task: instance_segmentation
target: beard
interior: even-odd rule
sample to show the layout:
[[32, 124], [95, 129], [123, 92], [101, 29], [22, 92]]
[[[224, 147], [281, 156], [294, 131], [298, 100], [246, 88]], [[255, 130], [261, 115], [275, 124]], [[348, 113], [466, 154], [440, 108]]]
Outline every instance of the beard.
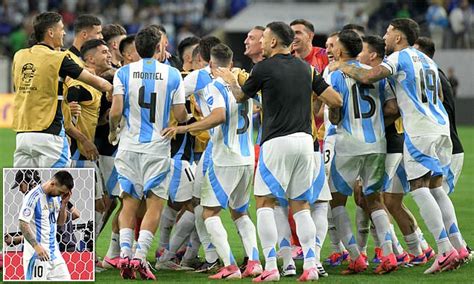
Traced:
[[385, 51], [386, 56], [387, 56], [391, 55], [394, 51], [394, 48], [390, 46], [386, 46]]

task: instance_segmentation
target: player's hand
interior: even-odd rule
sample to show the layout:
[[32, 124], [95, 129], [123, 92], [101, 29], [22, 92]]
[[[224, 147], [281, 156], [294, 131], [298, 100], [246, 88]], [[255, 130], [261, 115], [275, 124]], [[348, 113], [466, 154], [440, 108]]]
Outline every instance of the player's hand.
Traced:
[[216, 77], [220, 77], [228, 84], [238, 84], [237, 80], [234, 75], [229, 68], [219, 67], [218, 67], [213, 72]]
[[65, 193], [61, 196], [61, 200], [62, 206], [67, 206], [67, 205], [69, 201], [71, 196], [72, 196], [72, 192], [70, 191], [69, 191]]
[[106, 97], [107, 101], [112, 102], [112, 98], [113, 98], [112, 92], [106, 92]]
[[179, 127], [170, 127], [163, 129], [161, 133], [162, 136], [168, 139], [170, 139], [174, 138], [177, 133], [177, 128]]
[[8, 246], [13, 244], [13, 239], [11, 235], [10, 234], [6, 234], [4, 238], [4, 241]]
[[88, 160], [94, 161], [98, 159], [99, 155], [97, 148], [94, 143], [88, 140], [87, 140], [82, 143], [84, 148], [85, 155]]
[[73, 101], [68, 104], [70, 109], [71, 115], [74, 117], [79, 117], [81, 113], [81, 108], [80, 104], [76, 101]]
[[43, 248], [41, 244], [37, 244], [34, 248], [36, 253], [38, 257], [41, 261], [47, 261], [49, 260], [49, 256], [47, 251]]
[[335, 61], [331, 63], [326, 67], [329, 69], [330, 73], [331, 72], [335, 71], [339, 69], [341, 65], [341, 63], [337, 61]]
[[109, 143], [115, 146], [118, 142], [117, 133], [116, 131], [110, 131], [108, 137]]

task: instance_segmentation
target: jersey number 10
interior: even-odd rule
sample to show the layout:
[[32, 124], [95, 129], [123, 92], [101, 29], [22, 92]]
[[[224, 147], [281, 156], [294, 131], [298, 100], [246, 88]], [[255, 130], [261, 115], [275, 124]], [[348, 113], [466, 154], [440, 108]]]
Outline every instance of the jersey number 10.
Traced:
[[150, 113], [149, 118], [149, 122], [151, 123], [155, 123], [156, 103], [156, 101], [157, 93], [154, 92], [150, 93], [150, 103], [146, 103], [145, 100], [145, 88], [146, 87], [142, 86], [139, 89], [139, 94], [138, 103], [140, 107], [145, 109], [149, 109]]

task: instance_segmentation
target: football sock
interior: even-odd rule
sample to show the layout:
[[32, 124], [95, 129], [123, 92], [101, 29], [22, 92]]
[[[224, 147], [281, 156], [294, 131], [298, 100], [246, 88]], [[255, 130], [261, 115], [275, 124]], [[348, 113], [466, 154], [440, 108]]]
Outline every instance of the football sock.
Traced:
[[332, 215], [332, 210], [329, 206], [328, 211], [328, 232], [331, 244], [332, 251], [337, 253], [341, 253], [342, 254], [345, 249], [344, 245], [343, 244], [339, 238], [336, 227], [334, 223], [334, 219]]
[[168, 206], [165, 206], [162, 213], [160, 220], [159, 229], [160, 234], [159, 247], [168, 249], [169, 247], [170, 235], [178, 213], [179, 212]]
[[120, 256], [120, 235], [112, 232], [108, 250], [106, 255], [107, 257], [112, 259], [116, 257]]
[[297, 235], [303, 251], [304, 258], [303, 269], [305, 270], [316, 266], [315, 253], [316, 228], [313, 221], [311, 217], [310, 210], [305, 209], [293, 214], [296, 226]]
[[211, 237], [212, 242], [215, 246], [218, 254], [224, 264], [224, 266], [235, 265], [236, 263], [231, 251], [230, 246], [227, 239], [227, 233], [225, 229], [219, 216], [214, 216], [208, 218], [204, 220], [205, 226]]
[[429, 248], [429, 245], [424, 237], [424, 235], [420, 228], [418, 226], [417, 229], [415, 231], [419, 239], [419, 243], [421, 247], [421, 251], [422, 249], [423, 251]]
[[332, 209], [332, 213], [337, 232], [339, 237], [348, 251], [352, 260], [356, 260], [360, 255], [356, 241], [354, 236], [352, 232], [352, 229], [349, 217], [345, 206], [339, 206]]
[[153, 241], [154, 235], [153, 233], [147, 230], [140, 230], [138, 241], [137, 243], [136, 250], [134, 258], [136, 258], [147, 261], [146, 260], [147, 254], [151, 245]]
[[211, 243], [211, 237], [208, 232], [204, 223], [204, 221], [202, 217], [203, 208], [201, 205], [197, 205], [194, 210], [195, 214], [195, 226], [204, 250], [206, 262], [211, 263], [212, 263], [218, 260], [218, 254], [217, 254], [215, 246]]
[[265, 270], [269, 271], [272, 270], [277, 269], [277, 257], [275, 249], [276, 244], [278, 239], [277, 226], [275, 222], [274, 213], [273, 209], [268, 207], [265, 207], [257, 209], [257, 228], [260, 241], [265, 259]]
[[422, 254], [422, 249], [421, 249], [419, 236], [416, 231], [414, 233], [407, 235], [404, 236], [405, 241], [408, 247], [408, 249], [409, 253], [415, 256], [418, 256]]
[[249, 260], [255, 261], [259, 261], [259, 255], [257, 242], [256, 231], [255, 227], [253, 223], [250, 219], [248, 215], [244, 215], [234, 221], [241, 239], [244, 246], [245, 252]]
[[357, 241], [358, 247], [360, 251], [361, 252], [365, 254], [367, 253], [367, 245], [368, 237], [370, 226], [370, 219], [362, 207], [358, 206], [356, 206], [356, 215], [357, 237]]
[[280, 206], [275, 206], [274, 211], [274, 216], [276, 224], [278, 224], [277, 229], [278, 237], [277, 241], [279, 246], [279, 253], [283, 261], [283, 269], [291, 265], [295, 265], [294, 261], [292, 257], [292, 253], [290, 241], [291, 237], [291, 231], [288, 220], [288, 208]]
[[120, 229], [119, 237], [120, 241], [120, 257], [123, 258], [129, 257], [127, 258], [132, 259], [132, 250], [131, 252], [133, 238], [134, 230], [130, 228], [122, 228], [124, 229]]
[[328, 214], [329, 202], [321, 202], [319, 203], [315, 203], [312, 209], [311, 216], [316, 227], [316, 238], [315, 257], [316, 263], [320, 263], [322, 244], [323, 246], [328, 230], [328, 217], [327, 219]]
[[392, 236], [390, 228], [390, 222], [387, 214], [384, 209], [380, 209], [372, 212], [371, 214], [371, 218], [375, 226], [379, 240], [381, 241], [381, 247], [383, 252], [383, 256], [387, 256], [393, 252], [392, 247]]

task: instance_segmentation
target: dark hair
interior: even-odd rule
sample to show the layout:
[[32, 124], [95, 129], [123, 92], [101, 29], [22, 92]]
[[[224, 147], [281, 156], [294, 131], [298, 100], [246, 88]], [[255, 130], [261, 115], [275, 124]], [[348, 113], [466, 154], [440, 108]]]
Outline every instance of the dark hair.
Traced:
[[220, 67], [225, 67], [231, 62], [233, 57], [233, 53], [231, 49], [226, 45], [221, 43], [215, 46], [211, 49], [211, 58], [216, 60], [215, 63]]
[[304, 25], [305, 27], [305, 28], [314, 33], [315, 29], [314, 30], [314, 25], [310, 22], [304, 19], [296, 19], [290, 23], [290, 26], [297, 25]]
[[357, 24], [347, 24], [343, 26], [342, 31], [347, 30], [355, 30], [363, 34], [365, 34], [365, 27], [362, 26]]
[[212, 48], [218, 44], [221, 43], [220, 39], [214, 36], [207, 36], [203, 38], [202, 38], [198, 45], [199, 49], [199, 52], [201, 56], [204, 61], [209, 62], [210, 60], [210, 53]]
[[270, 22], [266, 27], [270, 29], [281, 41], [281, 44], [286, 47], [289, 47], [293, 41], [294, 37], [294, 33], [290, 26], [283, 22]]
[[137, 51], [141, 58], [151, 58], [155, 54], [157, 45], [160, 43], [161, 38], [161, 34], [156, 28], [149, 26], [139, 31], [135, 38], [135, 44]]
[[85, 55], [91, 50], [103, 45], [107, 46], [107, 44], [104, 40], [96, 39], [92, 39], [85, 42], [84, 43], [81, 47], [80, 52], [82, 57], [85, 59]]
[[61, 15], [55, 12], [46, 12], [39, 14], [35, 19], [33, 25], [36, 42], [40, 42], [43, 41], [47, 30], [62, 20], [62, 19]]
[[184, 39], [180, 42], [177, 49], [178, 49], [178, 54], [181, 61], [183, 61], [183, 55], [186, 49], [192, 46], [199, 44], [200, 40], [198, 37], [192, 36]]
[[433, 58], [435, 53], [435, 45], [433, 41], [430, 38], [422, 36], [423, 37], [418, 37], [418, 39], [414, 42], [419, 46], [419, 50], [428, 56], [428, 57]]
[[101, 25], [101, 22], [99, 18], [94, 15], [90, 14], [84, 14], [79, 16], [78, 16], [74, 22], [74, 31], [76, 34], [81, 31], [85, 29], [92, 28], [93, 26], [97, 26]]
[[264, 31], [265, 29], [265, 27], [258, 25], [256, 26], [255, 26], [251, 29], [261, 30], [259, 31]]
[[102, 30], [102, 33], [104, 41], [108, 43], [111, 39], [117, 36], [123, 35], [127, 35], [127, 33], [124, 27], [118, 24], [109, 24], [105, 26], [104, 26]]
[[338, 39], [340, 43], [344, 46], [344, 48], [352, 58], [355, 58], [362, 50], [362, 41], [360, 36], [355, 32], [351, 30], [344, 30], [339, 33]]
[[64, 170], [63, 170], [56, 172], [53, 177], [59, 184], [61, 186], [66, 186], [71, 191], [74, 186], [74, 181], [72, 175], [68, 172]]
[[131, 34], [133, 35], [129, 35], [122, 40], [121, 41], [119, 45], [119, 53], [123, 55], [124, 50], [130, 45], [134, 43], [135, 39], [135, 34]]
[[195, 47], [192, 53], [192, 57], [193, 61], [200, 53], [200, 50], [199, 45]]
[[385, 55], [385, 42], [380, 36], [376, 35], [368, 35], [370, 36], [366, 36], [362, 37], [363, 42], [367, 43], [370, 49], [374, 52], [376, 52], [378, 57], [383, 59]]
[[419, 36], [420, 31], [419, 26], [414, 20], [405, 18], [399, 18], [392, 20], [390, 24], [391, 25], [396, 29], [402, 32], [406, 37], [409, 45], [412, 46], [414, 45], [416, 40]]
[[151, 27], [156, 28], [158, 30], [162, 33], [166, 35], [167, 33], [167, 32], [164, 26], [159, 24], [153, 24], [148, 27]]

